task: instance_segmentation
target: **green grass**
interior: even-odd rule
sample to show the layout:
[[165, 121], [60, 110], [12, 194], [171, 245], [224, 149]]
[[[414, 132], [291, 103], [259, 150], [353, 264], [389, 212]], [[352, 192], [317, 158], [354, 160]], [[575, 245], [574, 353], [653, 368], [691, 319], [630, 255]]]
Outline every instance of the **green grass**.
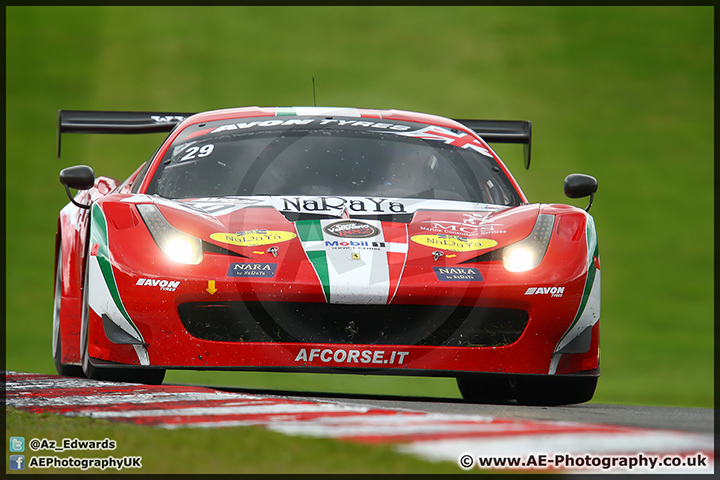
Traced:
[[[54, 236], [57, 212], [68, 201], [56, 175], [62, 167], [89, 163], [97, 173], [123, 179], [154, 151], [162, 136], [64, 136], [62, 160], [56, 160], [56, 109], [77, 109], [195, 111], [232, 106], [312, 105], [312, 77], [316, 80], [317, 104], [418, 110], [458, 118], [528, 119], [533, 121], [533, 161], [530, 171], [524, 172], [518, 148], [498, 148], [532, 202], [585, 204], [585, 200], [570, 201], [561, 194], [564, 176], [579, 171], [597, 176], [600, 186], [592, 211], [598, 225], [603, 277], [601, 348], [603, 373], [594, 402], [713, 407], [714, 172], [713, 155], [713, 8], [703, 7], [8, 7], [6, 65], [6, 365], [11, 370], [50, 373], [54, 371], [50, 350]], [[242, 373], [172, 372], [167, 381], [348, 392], [458, 396], [452, 379]]]
[[[430, 462], [408, 455], [397, 454], [390, 445], [371, 445], [339, 441], [323, 438], [289, 436], [257, 427], [230, 427], [217, 429], [183, 428], [170, 430], [89, 418], [72, 418], [51, 414], [33, 414], [10, 408], [6, 408], [6, 441], [11, 436], [24, 436], [28, 445], [33, 438], [53, 440], [61, 444], [63, 439], [98, 440], [110, 439], [117, 443], [114, 451], [71, 451], [59, 453], [45, 450], [34, 452], [26, 448], [26, 466], [33, 456], [49, 456], [83, 458], [106, 458], [141, 457], [142, 469], [123, 469], [119, 473], [168, 474], [184, 473], [191, 474], [211, 473], [217, 474], [282, 473], [303, 474], [376, 473], [411, 474], [428, 473], [434, 474], [463, 473], [459, 465], [451, 462]], [[87, 469], [26, 469], [25, 473], [118, 473], [116, 469]], [[6, 465], [6, 474], [11, 472]]]

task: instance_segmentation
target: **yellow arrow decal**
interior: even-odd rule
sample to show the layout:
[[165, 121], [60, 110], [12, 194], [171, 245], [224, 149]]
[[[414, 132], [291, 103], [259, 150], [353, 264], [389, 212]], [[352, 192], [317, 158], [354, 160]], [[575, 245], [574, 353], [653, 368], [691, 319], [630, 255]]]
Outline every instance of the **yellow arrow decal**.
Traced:
[[206, 290], [212, 295], [218, 291], [215, 287], [215, 281], [208, 281], [208, 287]]

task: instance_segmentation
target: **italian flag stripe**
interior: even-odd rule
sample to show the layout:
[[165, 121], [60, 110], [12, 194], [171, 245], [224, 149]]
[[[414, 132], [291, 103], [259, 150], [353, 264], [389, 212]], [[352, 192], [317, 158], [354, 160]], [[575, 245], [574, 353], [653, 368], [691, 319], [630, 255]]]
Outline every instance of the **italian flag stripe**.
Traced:
[[113, 273], [108, 243], [107, 227], [106, 220], [101, 208], [97, 204], [93, 204], [92, 211], [91, 244], [98, 244], [98, 249], [96, 257], [104, 282], [118, 310], [129, 324], [136, 331], [141, 339], [142, 335], [135, 324], [132, 321], [123, 304]]
[[323, 236], [322, 227], [319, 220], [307, 220], [303, 221], [299, 221], [295, 222], [296, 229], [301, 242], [314, 241], [323, 241]]
[[599, 320], [600, 314], [600, 281], [601, 271], [596, 267], [595, 258], [599, 258], [599, 251], [594, 220], [589, 216], [586, 231], [588, 253], [588, 272], [582, 298], [574, 320], [557, 345], [556, 351], [562, 348], [579, 335], [587, 328], [592, 326]]
[[[326, 302], [330, 303], [330, 279], [328, 269], [328, 263], [325, 251], [306, 251], [308, 258], [313, 265], [315, 270], [322, 285], [326, 298]], [[322, 241], [323, 237], [322, 226], [319, 220], [295, 221], [295, 227], [301, 242], [309, 242]]]
[[[358, 220], [323, 219], [295, 221], [296, 230], [309, 260], [312, 264], [321, 283], [328, 303], [355, 304], [386, 304], [393, 298], [405, 264], [407, 252], [407, 233], [405, 225], [395, 226], [391, 223], [374, 220]], [[346, 222], [358, 224], [360, 228], [373, 229], [378, 233], [368, 236], [353, 235], [343, 236], [327, 233], [325, 229]]]
[[326, 302], [330, 303], [331, 296], [330, 283], [330, 277], [328, 267], [327, 256], [324, 251], [308, 251], [307, 254], [309, 259], [313, 265], [322, 285], [324, 293], [326, 298]]

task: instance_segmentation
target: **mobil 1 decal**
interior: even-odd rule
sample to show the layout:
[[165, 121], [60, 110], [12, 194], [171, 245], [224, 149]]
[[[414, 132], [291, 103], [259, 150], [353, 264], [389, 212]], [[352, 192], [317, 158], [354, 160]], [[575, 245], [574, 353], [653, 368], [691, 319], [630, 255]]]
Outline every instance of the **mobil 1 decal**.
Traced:
[[296, 220], [295, 225], [297, 233], [306, 254], [313, 266], [321, 284], [328, 303], [349, 304], [387, 304], [392, 298], [397, 288], [407, 254], [407, 228], [405, 224], [367, 220], [360, 221], [349, 219]]

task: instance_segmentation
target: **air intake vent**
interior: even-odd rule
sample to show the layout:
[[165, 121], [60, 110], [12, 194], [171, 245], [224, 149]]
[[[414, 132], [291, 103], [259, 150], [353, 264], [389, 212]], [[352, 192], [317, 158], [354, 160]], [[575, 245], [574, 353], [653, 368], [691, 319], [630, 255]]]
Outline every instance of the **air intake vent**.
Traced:
[[307, 343], [420, 345], [471, 347], [507, 345], [517, 340], [527, 325], [528, 315], [525, 310], [438, 305], [345, 305], [291, 302], [219, 302], [215, 303], [186, 303], [179, 306], [178, 310], [182, 323], [190, 334], [202, 340], [240, 342], [284, 342]]

